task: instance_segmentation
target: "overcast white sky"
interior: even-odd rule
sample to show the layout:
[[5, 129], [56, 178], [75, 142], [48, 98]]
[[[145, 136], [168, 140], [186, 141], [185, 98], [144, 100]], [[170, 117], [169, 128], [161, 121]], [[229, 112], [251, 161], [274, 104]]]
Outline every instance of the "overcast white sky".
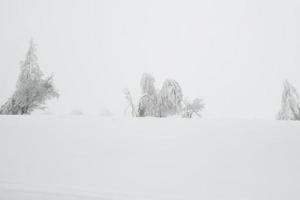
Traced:
[[139, 80], [143, 72], [152, 73], [157, 79], [156, 85], [159, 89], [164, 78], [174, 78], [179, 82], [186, 97], [197, 97], [204, 98], [206, 105], [205, 117], [229, 117], [273, 119], [280, 106], [282, 87], [282, 80], [287, 79], [300, 91], [300, 0], [181, 0], [104, 0], [0, 0], [0, 100], [1, 105], [12, 94], [20, 67], [19, 62], [23, 60], [28, 47], [30, 38], [33, 37], [38, 46], [38, 54], [40, 66], [45, 73], [54, 73], [56, 85], [60, 92], [62, 98], [50, 102], [48, 110], [55, 113], [67, 113], [74, 109], [80, 109], [85, 112], [97, 114], [105, 107], [117, 114], [122, 114], [126, 104], [122, 90], [127, 87], [132, 91], [137, 100], [139, 89]]

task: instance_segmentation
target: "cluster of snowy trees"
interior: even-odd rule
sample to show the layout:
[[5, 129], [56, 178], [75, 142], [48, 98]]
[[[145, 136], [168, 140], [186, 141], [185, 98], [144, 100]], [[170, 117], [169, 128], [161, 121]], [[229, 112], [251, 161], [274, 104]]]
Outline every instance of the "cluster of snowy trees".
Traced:
[[46, 100], [59, 97], [59, 95], [53, 84], [53, 76], [45, 77], [44, 76], [39, 66], [37, 61], [36, 50], [36, 46], [32, 40], [31, 40], [29, 49], [25, 57], [25, 61], [21, 62], [21, 68], [19, 76], [17, 82], [15, 91], [9, 99], [1, 106], [0, 110], [0, 114], [21, 115], [25, 114], [29, 114], [36, 109], [44, 109]]
[[128, 108], [131, 108], [131, 112], [132, 116], [137, 117], [144, 117], [148, 116], [155, 117], [165, 117], [173, 115], [182, 115], [182, 117], [191, 118], [194, 114], [200, 116], [199, 112], [205, 107], [201, 99], [196, 99], [191, 103], [188, 101], [183, 101], [183, 95], [182, 90], [180, 86], [177, 81], [170, 79], [165, 80], [160, 90], [157, 90], [154, 85], [155, 79], [151, 74], [145, 73], [141, 77], [140, 86], [142, 91], [142, 95], [139, 99], [137, 107], [134, 104], [130, 93], [128, 89], [125, 90], [125, 96], [128, 102]]
[[[165, 117], [173, 115], [180, 115], [185, 118], [191, 118], [194, 116], [201, 116], [200, 113], [204, 107], [203, 101], [197, 98], [192, 101], [187, 99], [183, 100], [183, 92], [178, 82], [172, 79], [165, 80], [160, 90], [157, 90], [154, 85], [155, 81], [154, 77], [151, 74], [145, 73], [142, 76], [140, 83], [142, 94], [136, 106], [128, 89], [124, 91], [128, 106], [126, 110], [131, 109], [131, 115], [135, 117], [144, 117], [148, 116], [153, 117]], [[59, 97], [59, 95], [53, 84], [53, 76], [45, 77], [41, 70], [37, 61], [36, 50], [36, 46], [32, 40], [24, 61], [21, 63], [21, 68], [14, 93], [12, 95], [0, 108], [0, 114], [6, 114], [19, 115], [28, 114], [37, 109], [45, 109], [45, 102], [50, 99]], [[287, 81], [285, 81], [282, 95], [281, 108], [276, 117], [279, 120], [300, 120], [300, 98], [295, 88]]]
[[[183, 95], [182, 90], [180, 86], [177, 81], [170, 79], [165, 80], [161, 89], [157, 90], [154, 85], [155, 79], [151, 74], [144, 73], [141, 78], [140, 85], [142, 91], [142, 95], [139, 99], [137, 105], [134, 104], [132, 97], [128, 89], [125, 90], [125, 95], [128, 102], [128, 106], [126, 110], [131, 109], [131, 115], [135, 117], [144, 117], [148, 116], [155, 117], [165, 117], [173, 115], [180, 115], [185, 118], [191, 118], [194, 116], [201, 116], [200, 113], [203, 109], [204, 105], [202, 100], [197, 98], [190, 102], [188, 99], [183, 100]], [[286, 80], [284, 83], [284, 87], [282, 95], [281, 109], [275, 118], [278, 120], [300, 120], [300, 98], [295, 88]]]

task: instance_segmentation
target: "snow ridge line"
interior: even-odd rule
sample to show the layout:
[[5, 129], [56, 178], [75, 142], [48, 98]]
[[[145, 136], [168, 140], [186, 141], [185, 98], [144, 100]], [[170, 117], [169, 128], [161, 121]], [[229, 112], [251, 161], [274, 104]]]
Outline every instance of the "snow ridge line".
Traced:
[[0, 197], [1, 195], [1, 191], [11, 192], [18, 193], [24, 193], [29, 195], [31, 194], [36, 195], [49, 196], [65, 198], [81, 198], [89, 200], [95, 199], [102, 200], [172, 200], [182, 200], [185, 198], [174, 197], [167, 196], [163, 197], [162, 196], [152, 197], [148, 195], [137, 194], [115, 193], [111, 192], [101, 193], [80, 189], [70, 188], [66, 188], [62, 187], [54, 189], [46, 186], [33, 186], [33, 185], [8, 182], [4, 181], [0, 181]]

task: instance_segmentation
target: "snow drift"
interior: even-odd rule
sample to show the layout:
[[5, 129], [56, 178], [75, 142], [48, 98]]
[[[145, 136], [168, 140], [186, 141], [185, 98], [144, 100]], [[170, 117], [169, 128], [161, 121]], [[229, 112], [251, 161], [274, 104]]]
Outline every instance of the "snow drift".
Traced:
[[109, 199], [116, 200], [150, 199], [157, 200], [168, 199], [192, 200], [196, 199], [215, 200], [232, 200], [269, 199], [273, 200], [292, 199], [298, 200], [300, 196], [300, 123], [281, 121], [235, 120], [171, 119], [139, 118], [131, 119], [76, 117], [38, 116], [0, 116], [0, 199], [11, 200], [50, 200]]

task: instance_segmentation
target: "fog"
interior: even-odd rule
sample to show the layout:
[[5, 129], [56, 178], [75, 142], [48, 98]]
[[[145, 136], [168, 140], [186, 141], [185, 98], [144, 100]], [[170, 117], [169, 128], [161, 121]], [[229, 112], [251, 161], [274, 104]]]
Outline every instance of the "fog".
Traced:
[[39, 63], [45, 74], [54, 74], [56, 86], [62, 96], [58, 99], [48, 102], [47, 112], [62, 114], [68, 113], [72, 110], [80, 110], [85, 113], [97, 114], [106, 108], [116, 115], [122, 115], [127, 103], [122, 92], [124, 88], [129, 88], [136, 100], [140, 92], [139, 81], [143, 72], [150, 72], [156, 79], [156, 87], [160, 88], [165, 78], [174, 78], [180, 83], [185, 97], [203, 97], [206, 107], [203, 117], [208, 118], [250, 118], [273, 119], [280, 107], [283, 80], [287, 79], [300, 91], [300, 56], [300, 24], [299, 1], [295, 0], [280, 1], [276, 0], [205, 0], [201, 1], [191, 0], [180, 1], [176, 0], [112, 0], [108, 1], [100, 0], [50, 0], [0, 0], [0, 104], [4, 103], [7, 98], [13, 93], [20, 66], [20, 61], [24, 59], [31, 37], [37, 44]]

